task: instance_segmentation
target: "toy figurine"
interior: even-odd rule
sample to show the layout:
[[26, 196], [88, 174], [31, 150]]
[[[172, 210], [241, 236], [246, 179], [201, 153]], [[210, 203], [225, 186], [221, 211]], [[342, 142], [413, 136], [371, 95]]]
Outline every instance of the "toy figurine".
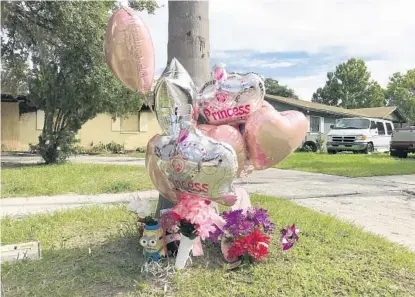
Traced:
[[143, 248], [143, 254], [146, 260], [151, 260], [157, 261], [161, 258], [166, 256], [165, 248], [163, 240], [163, 231], [158, 223], [154, 225], [144, 225], [143, 235], [140, 239], [140, 244]]

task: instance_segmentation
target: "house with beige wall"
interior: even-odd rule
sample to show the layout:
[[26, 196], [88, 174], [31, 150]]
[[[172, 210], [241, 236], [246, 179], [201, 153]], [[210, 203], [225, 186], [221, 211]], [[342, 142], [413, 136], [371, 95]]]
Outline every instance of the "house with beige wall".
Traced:
[[[99, 143], [107, 144], [113, 142], [123, 145], [126, 150], [134, 150], [146, 146], [150, 138], [161, 131], [155, 116], [148, 107], [144, 107], [141, 111], [136, 114], [132, 114], [126, 117], [118, 118], [113, 119], [109, 114], [101, 114], [84, 124], [78, 133], [77, 137], [80, 141], [80, 145], [86, 147], [90, 147]], [[38, 144], [38, 138], [42, 131], [44, 122], [44, 112], [28, 106], [24, 97], [14, 97], [2, 94], [1, 107], [1, 145], [2, 151], [27, 151], [29, 148], [29, 144]]]
[[[112, 119], [110, 115], [101, 114], [84, 124], [77, 135], [81, 145], [87, 148], [100, 143], [107, 144], [113, 142], [123, 145], [126, 150], [135, 150], [146, 146], [150, 138], [161, 131], [155, 116], [148, 107], [143, 106], [142, 110], [136, 114], [123, 118]], [[323, 135], [327, 135], [331, 125], [335, 123], [336, 119], [344, 117], [367, 117], [391, 120], [396, 127], [402, 126], [406, 119], [402, 112], [396, 107], [392, 106], [356, 109], [347, 109], [312, 102], [269, 95], [267, 94], [264, 99], [280, 111], [289, 110], [297, 110], [303, 112], [307, 117], [309, 121], [308, 133], [304, 142], [317, 150], [317, 139]], [[42, 131], [44, 119], [44, 112], [27, 105], [24, 97], [15, 98], [2, 94], [1, 111], [1, 138], [3, 151], [26, 151], [29, 147], [29, 143], [38, 144], [38, 137]]]

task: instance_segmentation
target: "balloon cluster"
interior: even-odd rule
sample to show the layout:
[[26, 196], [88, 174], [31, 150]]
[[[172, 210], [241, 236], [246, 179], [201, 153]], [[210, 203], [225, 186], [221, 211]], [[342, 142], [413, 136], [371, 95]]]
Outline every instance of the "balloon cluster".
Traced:
[[[194, 255], [202, 255], [201, 241], [216, 233], [229, 236], [229, 228], [236, 230], [232, 245], [228, 238], [222, 242], [222, 254], [238, 257], [249, 254], [258, 260], [266, 256], [269, 237], [261, 233], [257, 225], [269, 225], [263, 210], [252, 210], [248, 192], [244, 189], [232, 186], [236, 178], [251, 173], [253, 169], [262, 170], [278, 164], [300, 145], [307, 132], [307, 120], [302, 113], [295, 111], [278, 112], [269, 104], [264, 101], [265, 91], [264, 81], [255, 73], [240, 74], [228, 73], [224, 64], [217, 64], [212, 71], [212, 78], [198, 91], [186, 69], [176, 59], [172, 59], [156, 83], [152, 98], [147, 104], [153, 108], [163, 134], [154, 136], [148, 143], [146, 155], [146, 167], [153, 184], [162, 195], [176, 204], [170, 211], [171, 221], [163, 214], [159, 222], [147, 214], [142, 216], [145, 227], [140, 243], [146, 258], [156, 260], [167, 255], [166, 244], [177, 240], [173, 238], [168, 242], [165, 230], [178, 229], [181, 236], [175, 266], [179, 269], [184, 268], [191, 249]], [[105, 60], [114, 75], [129, 89], [146, 94], [151, 90], [154, 73], [154, 50], [148, 30], [139, 15], [134, 10], [123, 7], [116, 11], [110, 19], [105, 36], [104, 44]], [[246, 223], [247, 219], [229, 219], [244, 214], [256, 222], [253, 234], [245, 234], [240, 222]], [[229, 206], [235, 211], [227, 216], [218, 214], [212, 201]], [[287, 248], [291, 247], [296, 238], [290, 230], [283, 238]], [[198, 116], [203, 116], [207, 124], [197, 125]], [[251, 247], [245, 247], [249, 241]]]
[[[180, 194], [189, 194], [227, 205], [234, 205], [241, 193], [234, 189], [233, 182], [236, 178], [250, 173], [253, 169], [262, 170], [278, 164], [298, 147], [306, 135], [308, 122], [301, 112], [294, 111], [278, 112], [264, 100], [265, 92], [264, 82], [260, 76], [254, 73], [240, 74], [228, 73], [224, 64], [216, 64], [212, 71], [212, 78], [198, 91], [188, 73], [176, 59], [172, 59], [158, 80], [154, 89], [152, 101], [147, 103], [154, 106], [154, 111], [164, 136], [156, 135], [148, 143], [146, 158], [146, 167], [153, 183], [162, 195], [175, 203], [179, 201]], [[151, 90], [154, 73], [154, 49], [148, 29], [136, 11], [123, 7], [116, 11], [109, 21], [104, 42], [105, 60], [116, 77], [128, 88], [146, 94]], [[205, 119], [208, 124], [196, 125], [199, 114]]]
[[[150, 140], [147, 147], [146, 166], [149, 174], [156, 187], [165, 197], [174, 202], [178, 202], [178, 194], [190, 194], [230, 206], [234, 205], [238, 196], [233, 186], [233, 182], [236, 178], [249, 173], [251, 168], [262, 170], [278, 164], [300, 145], [307, 132], [307, 120], [301, 112], [294, 111], [278, 112], [269, 104], [264, 101], [265, 91], [264, 82], [260, 76], [254, 73], [241, 74], [228, 73], [224, 64], [218, 64], [212, 70], [212, 80], [209, 80], [198, 93], [190, 76], [178, 60], [173, 59], [158, 80], [154, 92], [154, 110], [161, 128], [165, 135], [161, 136], [157, 135]], [[208, 124], [196, 125], [199, 112]]]

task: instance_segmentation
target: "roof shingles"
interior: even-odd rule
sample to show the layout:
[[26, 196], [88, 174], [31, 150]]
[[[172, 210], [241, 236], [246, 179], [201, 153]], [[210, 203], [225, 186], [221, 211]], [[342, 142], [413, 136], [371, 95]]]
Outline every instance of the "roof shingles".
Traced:
[[396, 110], [404, 122], [405, 118], [399, 111], [395, 106], [378, 107], [370, 108], [350, 109], [346, 109], [341, 107], [333, 106], [307, 101], [277, 96], [267, 94], [265, 97], [268, 101], [274, 101], [294, 106], [303, 109], [312, 111], [316, 111], [345, 116], [358, 117], [366, 117], [388, 119], [392, 120], [392, 113]]

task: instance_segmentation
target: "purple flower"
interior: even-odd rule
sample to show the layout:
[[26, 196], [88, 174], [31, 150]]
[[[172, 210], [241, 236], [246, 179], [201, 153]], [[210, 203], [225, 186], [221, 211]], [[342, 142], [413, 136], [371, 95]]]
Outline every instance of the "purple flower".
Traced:
[[281, 230], [281, 238], [280, 238], [282, 246], [282, 250], [285, 251], [291, 248], [298, 239], [299, 237], [298, 238], [299, 229], [296, 228], [295, 224], [291, 225], [293, 226], [288, 226], [285, 228]]
[[268, 215], [267, 210], [260, 208], [256, 208], [254, 209], [249, 209], [247, 212], [247, 217], [251, 219], [254, 223], [254, 225], [258, 227], [261, 225], [263, 226], [264, 232], [269, 233], [270, 233], [274, 230], [275, 226], [269, 219]]
[[211, 232], [209, 238], [213, 243], [218, 243], [219, 241], [219, 237], [223, 235], [223, 231], [217, 227], [215, 226], [216, 229], [215, 232]]
[[243, 214], [243, 210], [239, 209], [240, 210], [236, 210], [228, 212], [223, 212], [223, 216], [226, 221], [226, 225], [225, 223], [224, 230], [225, 230], [231, 234], [236, 237], [241, 235], [245, 235], [247, 234], [253, 229], [254, 225], [252, 221], [247, 219], [247, 217]]

